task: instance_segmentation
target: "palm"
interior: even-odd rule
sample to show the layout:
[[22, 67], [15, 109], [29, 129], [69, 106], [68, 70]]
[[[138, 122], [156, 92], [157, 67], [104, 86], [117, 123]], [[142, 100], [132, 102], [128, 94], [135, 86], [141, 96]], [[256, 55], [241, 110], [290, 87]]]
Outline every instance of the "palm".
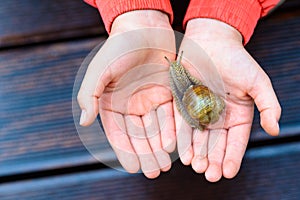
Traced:
[[[254, 106], [254, 102], [252, 98], [248, 93], [259, 72], [255, 69], [251, 68], [254, 60], [249, 56], [248, 58], [248, 54], [243, 48], [233, 47], [228, 50], [230, 51], [223, 51], [221, 56], [217, 57], [211, 56], [213, 63], [215, 63], [218, 71], [221, 74], [224, 85], [226, 106], [226, 115], [224, 124], [223, 128], [228, 129], [233, 127], [240, 126], [244, 125], [251, 126], [252, 122]], [[230, 60], [231, 62], [227, 62], [223, 58]], [[219, 47], [223, 50], [225, 48]], [[220, 52], [216, 52], [219, 54]]]
[[[111, 70], [119, 67], [121, 63], [128, 63], [128, 65], [123, 65], [121, 71], [113, 76], [110, 76], [111, 79], [105, 89], [101, 97], [100, 105], [100, 109], [118, 113], [142, 116], [152, 110], [154, 110], [159, 106], [171, 102], [172, 98], [170, 91], [167, 87], [168, 85], [168, 66], [164, 63], [163, 58], [165, 54], [162, 52], [156, 51], [158, 52], [152, 52], [156, 57], [144, 58], [147, 54], [147, 52], [132, 53], [121, 58], [122, 61], [117, 61], [111, 66]], [[146, 62], [130, 63], [130, 60], [146, 60]]]

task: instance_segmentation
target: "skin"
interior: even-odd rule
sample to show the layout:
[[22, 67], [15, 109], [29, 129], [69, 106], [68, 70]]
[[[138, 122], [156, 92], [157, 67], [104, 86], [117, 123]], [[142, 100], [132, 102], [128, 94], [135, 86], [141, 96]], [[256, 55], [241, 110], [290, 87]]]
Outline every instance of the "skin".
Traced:
[[[211, 19], [193, 19], [188, 22], [184, 39], [180, 49], [188, 53], [187, 49], [191, 48], [190, 44], [187, 40], [192, 40], [202, 48], [209, 57], [219, 73], [223, 81], [225, 91], [230, 95], [224, 94], [226, 106], [226, 116], [222, 124], [208, 129], [203, 132], [189, 128], [175, 109], [175, 118], [176, 124], [182, 124], [186, 127], [184, 132], [177, 132], [178, 149], [182, 162], [187, 165], [191, 164], [194, 170], [199, 173], [205, 173], [206, 179], [211, 182], [216, 182], [223, 176], [227, 178], [233, 178], [238, 172], [248, 143], [253, 116], [254, 104], [255, 103], [260, 113], [261, 126], [270, 136], [277, 136], [279, 133], [279, 127], [278, 123], [281, 113], [281, 108], [278, 101], [269, 78], [259, 65], [248, 53], [244, 48], [241, 34], [234, 28], [222, 22]], [[189, 55], [185, 54], [187, 59], [183, 59], [183, 64], [190, 70], [191, 74], [197, 76], [194, 68], [184, 61], [188, 59]], [[194, 48], [194, 52], [201, 51]]]
[[[160, 172], [169, 170], [171, 166], [171, 160], [168, 153], [175, 150], [176, 142], [172, 96], [168, 87], [168, 65], [163, 56], [167, 56], [171, 59], [175, 59], [175, 54], [170, 52], [175, 52], [175, 38], [167, 16], [159, 11], [132, 11], [119, 16], [114, 21], [109, 38], [90, 63], [78, 94], [78, 101], [82, 111], [80, 122], [81, 126], [88, 126], [94, 121], [97, 114], [100, 113], [104, 129], [107, 137], [119, 160], [124, 169], [131, 173], [136, 173], [140, 168], [147, 178], [155, 178], [159, 176]], [[139, 35], [130, 32], [130, 31], [140, 29], [146, 31], [141, 31]], [[106, 63], [106, 60], [112, 60], [115, 59], [112, 63]], [[146, 29], [153, 27], [154, 31]], [[154, 49], [146, 49], [150, 47], [154, 47]], [[159, 28], [156, 32], [154, 28]]]
[[[193, 130], [187, 125], [178, 113], [172, 100], [172, 96], [168, 86], [168, 64], [164, 59], [165, 55], [171, 60], [175, 60], [175, 41], [169, 21], [168, 16], [158, 11], [143, 10], [128, 12], [117, 17], [113, 23], [111, 33], [107, 41], [99, 51], [90, 64], [87, 71], [78, 94], [78, 101], [82, 111], [80, 123], [83, 126], [89, 126], [95, 119], [99, 112], [108, 139], [124, 169], [131, 173], [136, 173], [140, 168], [147, 178], [155, 178], [163, 171], [169, 170], [171, 166], [171, 160], [168, 153], [174, 151], [176, 142], [181, 161], [186, 165], [191, 165], [196, 172], [205, 174], [207, 181], [217, 182], [221, 177], [232, 178], [237, 174], [248, 142], [253, 115], [254, 101], [260, 112], [262, 127], [271, 135], [278, 135], [279, 131], [278, 121], [280, 116], [280, 107], [268, 76], [264, 72], [251, 56], [247, 53], [242, 44], [242, 38], [239, 32], [230, 26], [218, 21], [207, 19], [194, 19], [188, 22], [185, 37], [193, 40], [204, 49], [217, 68], [224, 81], [225, 90], [230, 92], [230, 96], [226, 97], [226, 114], [225, 123], [205, 131]], [[141, 48], [149, 46], [168, 50], [167, 52], [153, 49], [135, 51], [125, 54], [110, 64], [106, 63], [106, 58], [112, 55], [119, 56], [120, 42], [121, 40], [124, 50], [134, 45]], [[166, 30], [165, 34], [147, 31], [129, 41], [128, 38], [122, 38], [122, 33], [143, 28], [158, 28]], [[188, 52], [197, 52], [197, 48], [190, 51], [189, 43], [184, 39], [180, 48], [185, 51], [184, 67], [188, 67], [192, 75], [197, 76], [189, 62]], [[131, 75], [131, 70], [139, 70], [139, 76]], [[151, 81], [158, 84], [147, 84], [143, 87], [137, 87]], [[120, 40], [115, 40], [116, 36], [121, 36]], [[231, 77], [241, 77], [237, 80]], [[148, 69], [147, 65], [154, 65]], [[147, 80], [148, 76], [152, 80]]]

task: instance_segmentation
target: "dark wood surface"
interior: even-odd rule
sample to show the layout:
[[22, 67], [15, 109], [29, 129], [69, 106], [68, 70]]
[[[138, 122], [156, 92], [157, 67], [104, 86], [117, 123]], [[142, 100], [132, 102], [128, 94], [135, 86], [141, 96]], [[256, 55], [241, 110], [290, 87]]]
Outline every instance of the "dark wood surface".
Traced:
[[253, 148], [248, 151], [242, 168], [240, 172], [236, 178], [232, 180], [223, 179], [219, 182], [213, 184], [206, 181], [203, 175], [195, 174], [190, 167], [184, 166], [178, 162], [174, 163], [173, 167], [170, 172], [161, 175], [158, 179], [152, 180], [148, 180], [142, 175], [132, 175], [114, 170], [110, 169], [101, 170], [43, 178], [34, 181], [30, 180], [5, 184], [0, 187], [0, 198], [3, 200], [12, 200], [21, 197], [26, 200], [63, 199], [93, 199], [102, 200], [111, 199], [134, 200], [147, 199], [151, 200], [184, 199], [194, 200], [199, 199], [247, 199], [252, 200], [256, 199], [263, 200], [299, 199], [300, 193], [300, 184], [299, 180], [300, 172], [300, 143], [293, 143], [285, 145], [279, 145], [267, 147]]
[[28, 44], [50, 41], [55, 41], [59, 40], [93, 36], [104, 34], [105, 30], [101, 23], [101, 19], [96, 9], [93, 8], [85, 3], [81, 0], [70, 1], [70, 0], [65, 1], [59, 0], [45, 0], [41, 2], [40, 0], [2, 0], [0, 7], [0, 48]]
[[[87, 163], [93, 160], [81, 142], [74, 125], [72, 111], [72, 91], [76, 74], [84, 58], [95, 46], [101, 42], [104, 38], [92, 39], [68, 42], [6, 50], [0, 53], [0, 89], [1, 93], [0, 110], [0, 176], [17, 173], [21, 173], [48, 168], [60, 167]], [[103, 135], [100, 147], [104, 145], [106, 141]]]
[[[81, 64], [90, 51], [107, 37], [97, 11], [80, 1], [68, 1], [58, 0], [48, 1], [26, 0], [6, 0], [0, 6], [0, 169], [0, 181], [17, 181], [0, 185], [0, 199], [18, 199], [19, 195], [27, 199], [56, 199], [62, 197], [69, 199], [167, 199], [184, 197], [190, 191], [190, 200], [202, 195], [206, 198], [221, 198], [227, 195], [234, 199], [290, 199], [300, 195], [298, 191], [300, 175], [299, 167], [300, 141], [300, 35], [300, 0], [289, 0], [269, 16], [260, 22], [253, 37], [246, 48], [261, 65], [270, 77], [281, 103], [283, 110], [281, 121], [282, 132], [280, 137], [274, 138], [266, 135], [259, 126], [259, 118], [256, 112], [248, 151], [240, 173], [237, 178], [231, 181], [224, 180], [216, 184], [208, 184], [201, 175], [196, 175], [188, 168], [177, 162], [171, 172], [162, 175], [159, 179], [152, 181], [146, 180], [142, 175], [130, 175], [105, 168], [86, 150], [79, 137], [73, 120], [72, 105], [74, 99], [72, 95], [76, 74]], [[103, 161], [114, 161], [115, 157], [109, 150], [104, 134], [97, 134], [97, 138], [81, 138], [91, 145], [92, 150], [102, 151]], [[90, 128], [87, 133], [93, 132]], [[94, 170], [98, 167], [103, 169]]]

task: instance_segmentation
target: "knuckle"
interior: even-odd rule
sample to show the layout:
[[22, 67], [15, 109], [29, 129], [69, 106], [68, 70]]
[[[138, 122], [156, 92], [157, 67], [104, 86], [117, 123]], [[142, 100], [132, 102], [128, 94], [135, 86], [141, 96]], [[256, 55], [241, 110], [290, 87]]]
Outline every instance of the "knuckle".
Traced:
[[79, 105], [83, 105], [85, 97], [86, 96], [82, 90], [80, 90], [77, 95], [77, 100], [79, 104]]
[[83, 98], [83, 97], [80, 92], [77, 94], [77, 100], [80, 105], [82, 104]]

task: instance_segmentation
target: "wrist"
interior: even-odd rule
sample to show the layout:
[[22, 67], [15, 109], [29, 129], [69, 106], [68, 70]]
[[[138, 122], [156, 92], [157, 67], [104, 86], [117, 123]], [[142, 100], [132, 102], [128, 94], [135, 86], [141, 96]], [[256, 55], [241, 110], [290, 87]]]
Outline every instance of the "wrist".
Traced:
[[128, 12], [122, 14], [115, 18], [112, 25], [110, 34], [112, 34], [124, 32], [138, 29], [147, 28], [155, 28], [172, 29], [172, 28], [170, 24], [169, 16], [167, 14], [157, 10], [137, 10]]
[[222, 42], [227, 41], [234, 42], [237, 44], [243, 44], [243, 38], [241, 34], [238, 30], [231, 26], [221, 21], [213, 19], [205, 18], [195, 18], [197, 19], [192, 19], [187, 22], [185, 36], [189, 37], [189, 38], [198, 40], [205, 42]]

